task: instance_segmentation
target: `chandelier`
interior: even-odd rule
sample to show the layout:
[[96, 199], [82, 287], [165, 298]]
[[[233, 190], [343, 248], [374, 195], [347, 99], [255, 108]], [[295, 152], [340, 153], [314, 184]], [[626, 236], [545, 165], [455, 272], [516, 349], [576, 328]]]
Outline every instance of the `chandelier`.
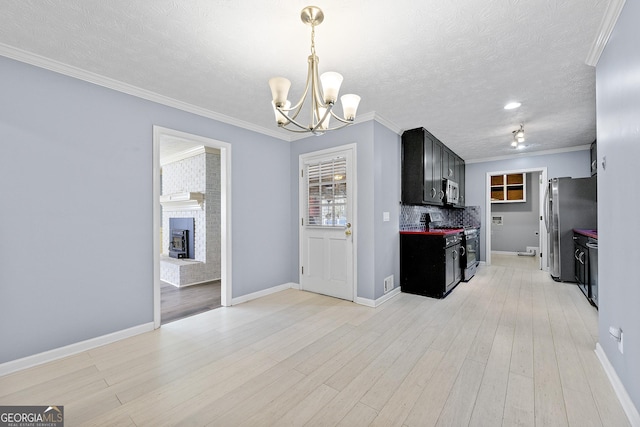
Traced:
[[[318, 77], [318, 64], [319, 60], [316, 54], [314, 41], [315, 27], [323, 22], [324, 14], [320, 8], [313, 6], [308, 6], [301, 11], [301, 20], [306, 24], [311, 26], [311, 54], [308, 58], [308, 70], [304, 93], [298, 102], [292, 107], [287, 99], [291, 82], [283, 77], [270, 78], [269, 83], [273, 97], [272, 104], [278, 126], [292, 132], [303, 133], [310, 132], [316, 135], [321, 135], [330, 130], [335, 130], [349, 125], [354, 122], [360, 97], [354, 94], [345, 94], [340, 99], [342, 104], [343, 118], [336, 115], [333, 110], [338, 97], [339, 90], [343, 79], [342, 75], [336, 72], [326, 72]], [[300, 123], [298, 117], [308, 96], [310, 96], [310, 116], [308, 125]], [[329, 122], [332, 117], [340, 122], [336, 127], [330, 128]]]

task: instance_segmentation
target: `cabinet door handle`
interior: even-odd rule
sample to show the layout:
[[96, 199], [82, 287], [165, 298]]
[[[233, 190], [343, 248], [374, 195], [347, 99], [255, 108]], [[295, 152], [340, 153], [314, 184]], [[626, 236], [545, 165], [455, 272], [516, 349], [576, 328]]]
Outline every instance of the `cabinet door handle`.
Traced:
[[581, 252], [578, 259], [579, 262], [584, 265], [584, 260], [583, 258], [585, 254], [584, 252]]
[[435, 198], [436, 196], [436, 190], [437, 189], [433, 188], [431, 190], [431, 198]]
[[466, 251], [465, 247], [464, 246], [460, 248], [461, 252], [460, 255], [463, 256], [465, 255]]
[[440, 190], [438, 194], [439, 194], [439, 200], [442, 200], [444, 197], [444, 191], [442, 190]]
[[596, 169], [597, 165], [597, 161], [595, 160], [593, 161], [592, 161], [591, 165], [591, 169], [594, 170]]
[[455, 260], [457, 259], [457, 255], [458, 255], [456, 250], [455, 249], [452, 253], [453, 259]]
[[448, 176], [451, 176], [449, 177], [453, 176], [453, 171], [450, 167], [448, 170]]
[[579, 253], [580, 249], [576, 249], [574, 253], [574, 258], [577, 260], [579, 260], [578, 255], [578, 251]]

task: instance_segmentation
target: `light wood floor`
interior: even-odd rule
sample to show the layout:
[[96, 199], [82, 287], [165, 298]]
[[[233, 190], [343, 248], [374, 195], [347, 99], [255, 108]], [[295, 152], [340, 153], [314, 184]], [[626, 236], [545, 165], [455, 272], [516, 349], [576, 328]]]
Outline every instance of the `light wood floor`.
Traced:
[[555, 283], [542, 271], [495, 265], [481, 267], [471, 282], [461, 284], [443, 301], [403, 293], [375, 309], [292, 289], [229, 308], [221, 308], [171, 323], [154, 331], [35, 368], [0, 378], [0, 405], [64, 405], [67, 426], [178, 426], [302, 426], [615, 426], [629, 425], [594, 351], [598, 316], [575, 285]]

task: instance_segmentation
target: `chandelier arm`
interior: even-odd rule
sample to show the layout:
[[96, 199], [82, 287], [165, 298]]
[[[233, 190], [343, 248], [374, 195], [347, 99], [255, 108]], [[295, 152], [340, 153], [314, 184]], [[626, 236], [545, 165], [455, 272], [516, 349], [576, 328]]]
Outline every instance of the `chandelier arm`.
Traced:
[[326, 129], [325, 129], [322, 131], [323, 133], [327, 131], [331, 131], [340, 129], [350, 125], [354, 123], [352, 122], [346, 122], [345, 124], [343, 120], [343, 124], [342, 124], [338, 126]]
[[342, 118], [338, 116], [332, 111], [331, 112], [331, 116], [335, 118], [337, 120], [343, 123], [350, 124], [355, 122], [353, 120], [349, 120]]
[[317, 117], [319, 118], [318, 122], [314, 125], [312, 125], [311, 132], [315, 133], [318, 128], [330, 114], [334, 104], [328, 104], [326, 108], [326, 110], [321, 119], [318, 113]]
[[[286, 118], [289, 123], [293, 123], [295, 125], [304, 130], [304, 132], [309, 132], [310, 128], [307, 126], [302, 125], [295, 120], [295, 115], [294, 117], [290, 117], [285, 114], [284, 113], [282, 109], [278, 107], [275, 108]], [[297, 132], [295, 131], [285, 127], [288, 123], [287, 124], [281, 125], [280, 126], [281, 128], [292, 131]]]

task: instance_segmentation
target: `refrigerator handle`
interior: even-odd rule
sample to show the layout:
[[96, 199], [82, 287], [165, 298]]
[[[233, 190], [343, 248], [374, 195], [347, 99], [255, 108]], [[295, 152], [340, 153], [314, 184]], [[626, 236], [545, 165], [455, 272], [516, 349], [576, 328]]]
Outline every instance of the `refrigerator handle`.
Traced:
[[549, 196], [550, 198], [549, 191], [549, 185], [547, 184], [545, 192], [544, 201], [544, 215], [545, 227], [548, 233], [550, 231], [549, 228]]

